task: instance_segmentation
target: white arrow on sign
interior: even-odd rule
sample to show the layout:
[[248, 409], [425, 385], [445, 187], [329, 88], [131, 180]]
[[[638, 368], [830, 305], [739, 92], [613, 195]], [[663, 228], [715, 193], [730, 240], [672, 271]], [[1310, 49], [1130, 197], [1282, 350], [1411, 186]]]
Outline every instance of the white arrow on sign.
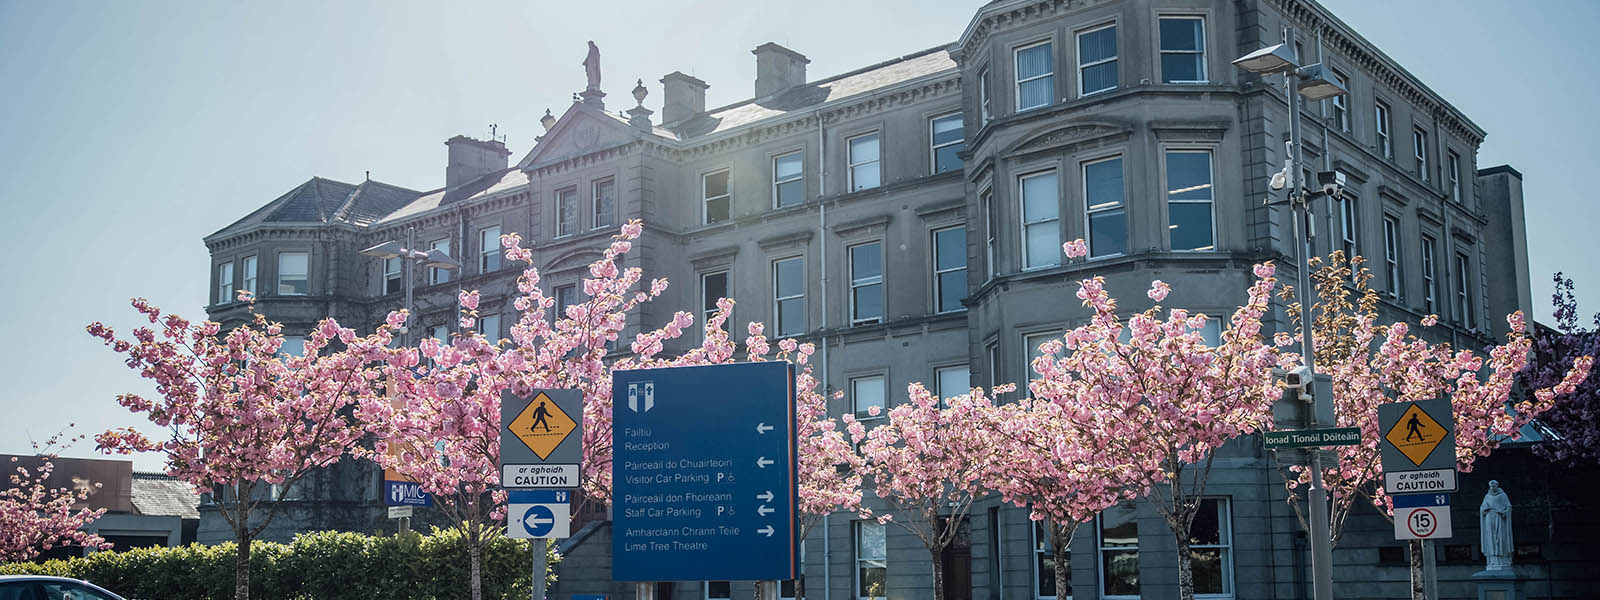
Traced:
[[756, 498], [764, 502], [772, 502], [775, 497], [773, 493], [769, 490], [761, 494], [756, 495]]
[[758, 458], [756, 462], [759, 468], [765, 468], [770, 465], [775, 464], [775, 461], [769, 460], [763, 456]]
[[764, 434], [774, 429], [774, 427], [763, 422], [756, 425], [756, 431], [760, 434]]
[[758, 514], [761, 516], [765, 516], [776, 511], [768, 506], [763, 505], [758, 508]]
[[757, 530], [756, 529], [757, 533], [761, 533], [770, 538], [774, 535], [775, 529], [770, 525], [768, 525], [763, 528]]

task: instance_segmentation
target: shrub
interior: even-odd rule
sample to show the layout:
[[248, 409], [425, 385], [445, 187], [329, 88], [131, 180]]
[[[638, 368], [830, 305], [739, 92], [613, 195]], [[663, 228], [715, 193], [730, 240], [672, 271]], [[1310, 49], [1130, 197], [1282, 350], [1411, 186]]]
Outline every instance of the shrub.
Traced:
[[[297, 535], [290, 544], [253, 541], [251, 549], [251, 597], [266, 600], [452, 600], [466, 597], [469, 571], [466, 548], [458, 531], [438, 528], [426, 535], [373, 536], [359, 533], [327, 531]], [[30, 574], [68, 577], [87, 580], [129, 598], [153, 600], [226, 600], [233, 597], [235, 545], [230, 542], [211, 546], [195, 544], [170, 548], [143, 548], [122, 552], [99, 552], [80, 558], [0, 565], [0, 574]], [[484, 598], [513, 600], [530, 596], [532, 553], [530, 541], [498, 537], [485, 546], [482, 564]], [[552, 552], [548, 555], [552, 565], [560, 558]]]

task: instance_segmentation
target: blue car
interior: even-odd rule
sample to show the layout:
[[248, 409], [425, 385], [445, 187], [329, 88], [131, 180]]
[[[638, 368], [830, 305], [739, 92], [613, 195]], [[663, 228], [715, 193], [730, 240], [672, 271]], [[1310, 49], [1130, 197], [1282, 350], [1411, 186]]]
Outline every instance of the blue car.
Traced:
[[26, 575], [15, 575], [11, 576], [0, 576], [0, 600], [125, 600], [123, 597], [87, 582], [68, 578]]

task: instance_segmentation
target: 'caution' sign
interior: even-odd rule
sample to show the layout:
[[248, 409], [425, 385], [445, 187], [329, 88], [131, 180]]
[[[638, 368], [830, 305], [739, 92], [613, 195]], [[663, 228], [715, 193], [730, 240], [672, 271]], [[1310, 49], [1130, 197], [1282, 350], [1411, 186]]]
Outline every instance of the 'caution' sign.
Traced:
[[552, 452], [573, 432], [577, 429], [577, 423], [555, 402], [541, 391], [528, 404], [508, 425], [508, 429], [530, 450], [542, 460], [547, 460]]
[[1422, 469], [1453, 469], [1455, 465], [1455, 444], [1453, 432], [1453, 416], [1448, 398], [1379, 405], [1379, 430], [1383, 432], [1383, 440], [1380, 446], [1385, 473]]

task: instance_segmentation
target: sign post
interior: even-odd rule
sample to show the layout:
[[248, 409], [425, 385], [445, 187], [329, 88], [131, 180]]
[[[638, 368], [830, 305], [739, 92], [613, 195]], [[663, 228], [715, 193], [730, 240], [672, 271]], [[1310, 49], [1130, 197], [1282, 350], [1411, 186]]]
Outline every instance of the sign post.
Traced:
[[548, 540], [570, 537], [572, 490], [580, 485], [582, 430], [582, 393], [575, 389], [532, 390], [526, 397], [509, 391], [502, 393], [500, 443], [501, 486], [507, 490], [507, 533], [509, 537], [533, 540], [532, 600], [545, 600], [548, 565]]
[[613, 374], [614, 422], [614, 513], [612, 561], [614, 581], [734, 580], [757, 581], [794, 579], [798, 569], [794, 367], [786, 362], [763, 362], [661, 369], [618, 371]]

